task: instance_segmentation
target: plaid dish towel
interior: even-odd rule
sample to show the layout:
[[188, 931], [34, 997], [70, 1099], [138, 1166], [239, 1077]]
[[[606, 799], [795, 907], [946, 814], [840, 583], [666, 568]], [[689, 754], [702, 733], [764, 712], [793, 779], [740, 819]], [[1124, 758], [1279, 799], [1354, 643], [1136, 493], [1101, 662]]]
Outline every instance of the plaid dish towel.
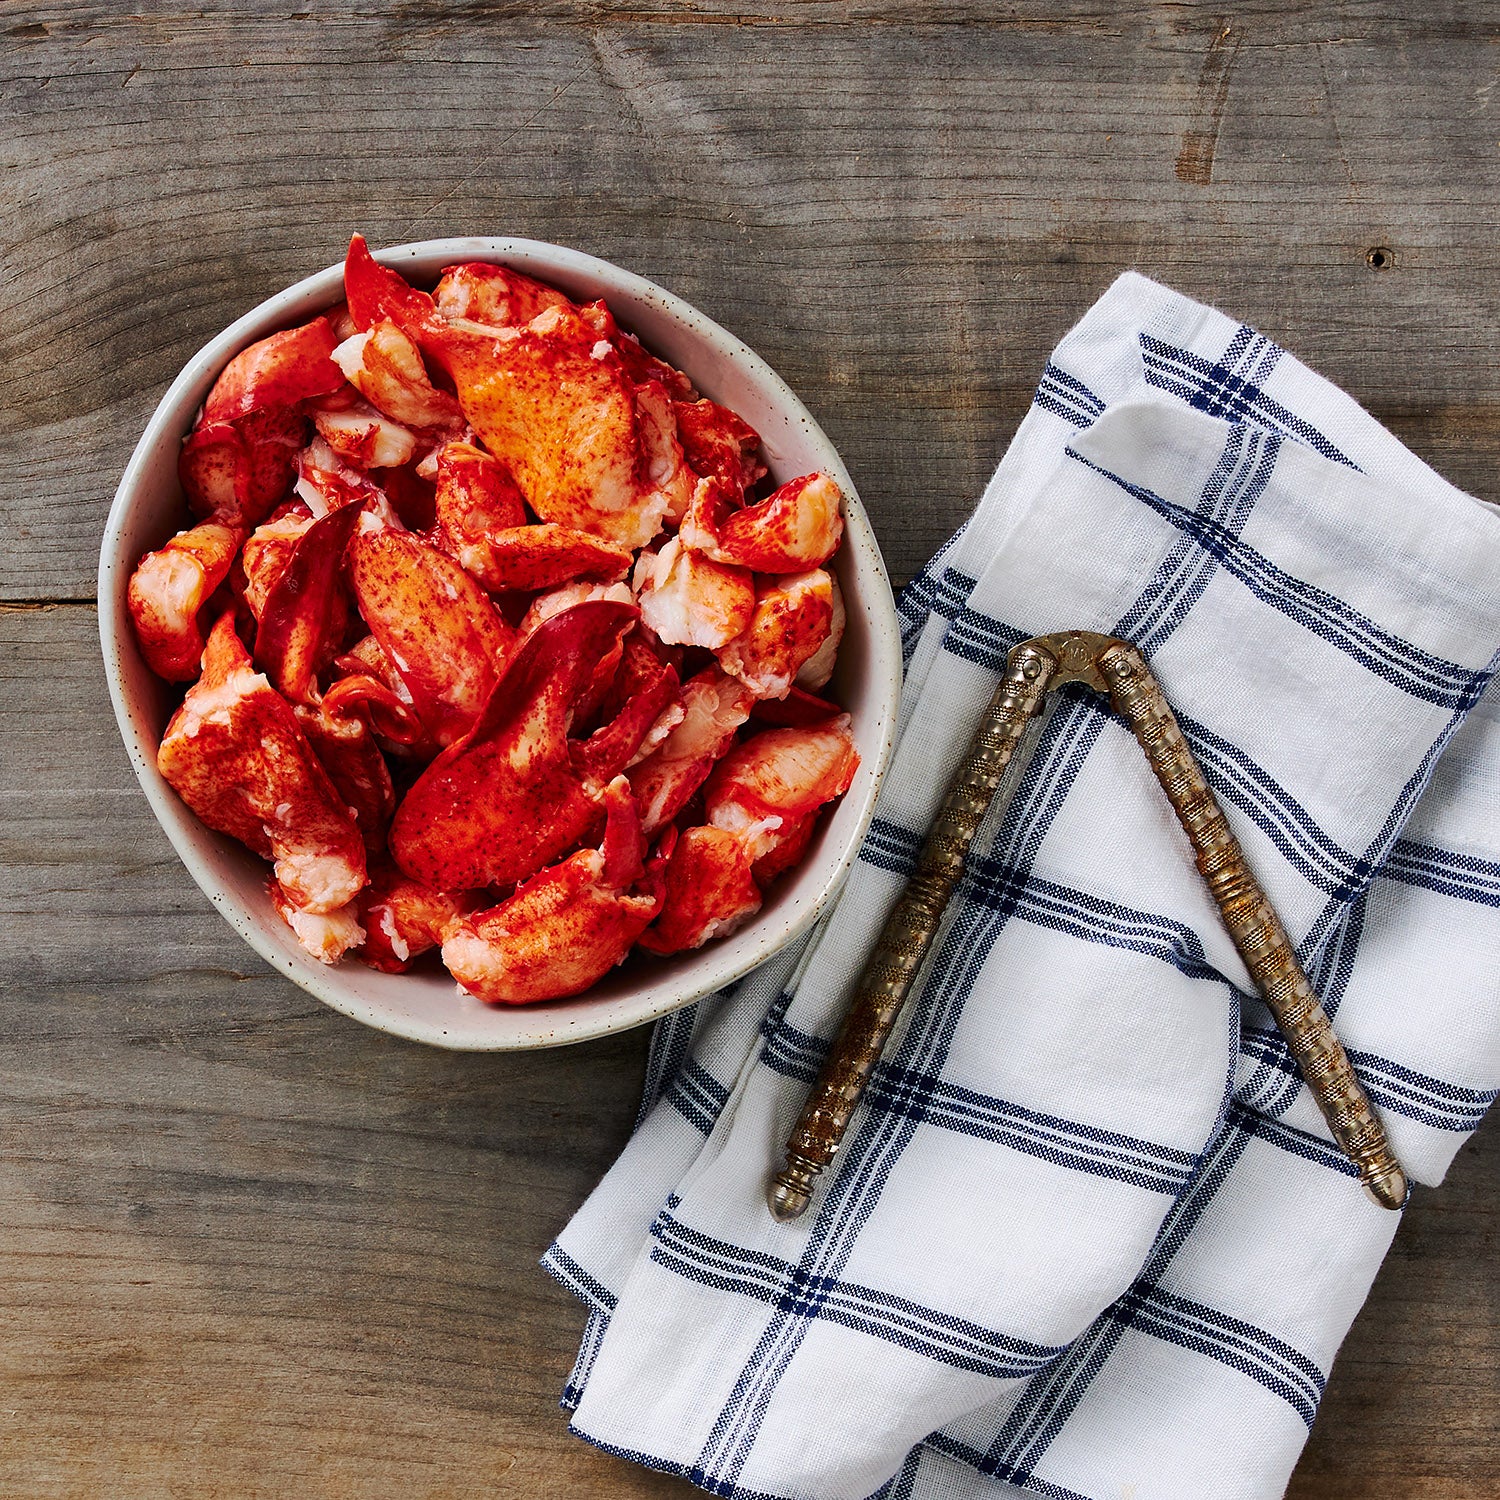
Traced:
[[861, 856], [831, 917], [734, 989], [658, 1024], [640, 1125], [623, 1155], [544, 1261], [592, 1310], [566, 1399], [577, 1435], [736, 1500], [844, 1500], [1041, 1495], [1060, 1500], [1267, 1500], [1280, 1495], [1308, 1433], [1329, 1369], [1400, 1219], [1368, 1202], [1324, 1128], [1193, 867], [1187, 843], [1131, 734], [1097, 696], [1063, 689], [1013, 770], [1016, 794], [986, 822], [925, 974], [808, 1215], [779, 1225], [764, 1208], [766, 1185], [860, 970], [1013, 643], [1065, 627], [1121, 634], [1141, 645], [1414, 1179], [1436, 1184], [1500, 1085], [1500, 689], [1486, 694], [1500, 644], [1500, 517], [1439, 479], [1350, 399], [1258, 333], [1132, 273], [1119, 279], [1054, 352], [1031, 409], [972, 518], [901, 600], [908, 659], [900, 745]]

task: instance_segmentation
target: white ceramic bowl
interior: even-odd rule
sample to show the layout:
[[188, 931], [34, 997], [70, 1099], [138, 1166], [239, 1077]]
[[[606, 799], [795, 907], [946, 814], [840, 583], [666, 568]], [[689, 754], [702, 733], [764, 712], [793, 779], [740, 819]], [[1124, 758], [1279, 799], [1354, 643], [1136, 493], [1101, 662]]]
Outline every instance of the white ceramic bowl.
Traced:
[[669, 960], [634, 957], [579, 998], [522, 1007], [493, 1007], [461, 994], [445, 973], [380, 974], [351, 959], [329, 968], [307, 956], [271, 908], [266, 892], [268, 866], [236, 843], [204, 828], [155, 769], [156, 748], [177, 695], [149, 671], [137, 647], [126, 603], [127, 582], [138, 559], [186, 524], [187, 514], [176, 477], [178, 447], [214, 380], [236, 352], [273, 331], [301, 323], [342, 299], [342, 268], [335, 265], [271, 297], [227, 328], [190, 360], [156, 409], [126, 468], [111, 509], [102, 545], [99, 579], [100, 632], [109, 688], [122, 736], [153, 811], [194, 879], [234, 928], [264, 958], [324, 1003], [373, 1027], [421, 1042], [465, 1050], [507, 1050], [568, 1044], [645, 1023], [731, 983], [805, 929], [841, 886], [868, 824], [892, 743], [901, 672], [899, 637], [888, 579], [871, 527], [836, 451], [792, 391], [752, 350], [685, 302], [643, 278], [580, 252], [522, 238], [474, 237], [419, 242], [379, 253], [378, 259], [429, 286], [445, 266], [474, 259], [500, 262], [546, 280], [578, 300], [606, 299], [622, 327], [640, 337], [646, 347], [682, 369], [704, 393], [740, 414], [761, 433], [771, 474], [778, 483], [816, 469], [833, 474], [849, 499], [845, 540], [836, 562], [849, 620], [831, 692], [850, 712], [861, 764], [853, 784], [799, 867], [776, 884], [757, 918], [731, 937]]

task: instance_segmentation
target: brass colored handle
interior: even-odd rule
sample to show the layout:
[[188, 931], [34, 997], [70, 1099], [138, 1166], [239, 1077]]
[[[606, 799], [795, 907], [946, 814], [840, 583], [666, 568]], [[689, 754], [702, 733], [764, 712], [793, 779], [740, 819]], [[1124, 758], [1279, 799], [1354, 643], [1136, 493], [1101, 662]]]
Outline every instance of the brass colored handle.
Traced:
[[768, 1197], [771, 1213], [781, 1221], [797, 1217], [807, 1208], [816, 1179], [837, 1152], [852, 1113], [899, 1014], [961, 874], [966, 853], [996, 793], [1022, 733], [1039, 711], [1056, 667], [1055, 657], [1025, 642], [1010, 653], [1004, 675], [954, 780], [921, 852], [917, 868], [895, 906], [862, 973], [839, 1034], [788, 1141], [784, 1168], [774, 1177]]
[[1382, 1127], [1303, 971], [1276, 913], [1254, 877], [1169, 707], [1138, 650], [1128, 642], [1091, 632], [1065, 632], [1022, 642], [1009, 653], [1006, 671], [923, 847], [916, 871], [890, 915], [858, 983], [846, 1018], [787, 1144], [785, 1166], [772, 1180], [767, 1202], [777, 1220], [791, 1220], [807, 1209], [817, 1177], [830, 1163], [935, 936], [975, 835], [1026, 727], [1038, 715], [1050, 689], [1075, 680], [1109, 696], [1136, 736], [1195, 849], [1196, 859], [1233, 940], [1284, 1034], [1336, 1141], [1355, 1164], [1367, 1193], [1380, 1205], [1399, 1210], [1410, 1190]]
[[1163, 694], [1137, 648], [1122, 642], [1104, 652], [1099, 664], [1115, 707], [1126, 718], [1194, 847], [1197, 866], [1208, 885], [1234, 943], [1273, 1014], [1335, 1140], [1358, 1169], [1362, 1185], [1377, 1204], [1400, 1210], [1410, 1190], [1375, 1111], [1305, 974], [1272, 905], [1255, 878]]

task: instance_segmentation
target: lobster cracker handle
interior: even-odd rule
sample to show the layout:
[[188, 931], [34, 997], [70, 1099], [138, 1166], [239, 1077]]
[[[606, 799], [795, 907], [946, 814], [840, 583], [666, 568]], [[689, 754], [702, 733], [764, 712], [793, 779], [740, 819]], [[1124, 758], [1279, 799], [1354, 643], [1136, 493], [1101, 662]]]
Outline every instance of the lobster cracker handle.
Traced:
[[1374, 1202], [1392, 1210], [1404, 1207], [1410, 1188], [1368, 1097], [1312, 988], [1273, 907], [1257, 882], [1165, 698], [1137, 647], [1126, 641], [1092, 632], [1067, 632], [1026, 640], [1010, 651], [1004, 674], [919, 856], [917, 868], [893, 909], [859, 980], [843, 1024], [787, 1144], [784, 1167], [772, 1180], [767, 1203], [777, 1220], [791, 1220], [806, 1210], [818, 1177], [835, 1156], [853, 1113], [933, 941], [970, 847], [1028, 724], [1038, 716], [1050, 690], [1078, 681], [1106, 695], [1129, 724], [1194, 848], [1197, 863], [1233, 941], [1271, 1011], [1338, 1145], [1356, 1166], [1361, 1183]]

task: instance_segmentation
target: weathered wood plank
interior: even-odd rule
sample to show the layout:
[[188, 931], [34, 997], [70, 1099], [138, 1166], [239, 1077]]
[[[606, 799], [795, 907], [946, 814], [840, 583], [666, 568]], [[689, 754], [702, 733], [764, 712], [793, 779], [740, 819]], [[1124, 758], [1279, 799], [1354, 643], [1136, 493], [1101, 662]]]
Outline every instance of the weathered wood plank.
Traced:
[[[259, 962], [197, 892], [152, 819], [117, 740], [95, 656], [92, 608], [0, 610], [0, 960], [6, 1025], [0, 1043], [0, 1311], [10, 1332], [0, 1353], [0, 1491], [38, 1496], [313, 1495], [688, 1495], [689, 1487], [604, 1459], [567, 1437], [555, 1404], [581, 1320], [576, 1307], [534, 1266], [537, 1255], [619, 1149], [635, 1107], [644, 1033], [559, 1052], [492, 1057], [442, 1053], [386, 1039], [318, 1006]], [[1338, 1365], [1293, 1500], [1487, 1500], [1500, 1455], [1495, 1419], [1500, 1330], [1493, 1252], [1500, 1221], [1500, 1137], [1491, 1125], [1464, 1151], [1447, 1187], [1420, 1196]]]
[[6, 1022], [0, 1044], [0, 1320], [0, 1493], [31, 1496], [482, 1495], [660, 1494], [661, 1486], [569, 1440], [556, 1403], [582, 1321], [571, 1299], [535, 1266], [537, 1256], [621, 1146], [637, 1101], [645, 1033], [551, 1053], [467, 1057], [397, 1042], [334, 1015], [261, 964], [195, 890], [153, 821], [117, 743], [94, 654], [90, 607], [0, 612], [0, 811], [0, 972]]
[[[834, 6], [788, 6], [786, 24], [681, 24], [687, 5], [647, 15], [584, 4], [556, 7], [578, 24], [541, 24], [508, 5], [287, 12], [258, 3], [185, 15], [162, 6], [135, 20], [96, 4], [42, 6], [12, 29], [0, 61], [0, 120], [9, 239], [0, 305], [0, 361], [15, 373], [0, 421], [0, 509], [12, 542], [0, 556], [0, 598], [88, 597], [107, 498], [150, 407], [190, 351], [253, 301], [337, 256], [351, 227], [380, 242], [457, 232], [509, 231], [567, 242], [654, 275], [744, 336], [793, 382], [839, 444], [876, 518], [894, 575], [907, 577], [967, 512], [1020, 416], [1047, 350], [1120, 268], [1133, 264], [1257, 323], [1365, 401], [1458, 484], [1491, 496], [1500, 452], [1496, 222], [1500, 167], [1488, 115], [1498, 8], [1448, 6], [1405, 21], [1394, 7], [1253, 6], [1234, 18], [1227, 42], [1216, 14], [1168, 4], [1114, 17], [1099, 6], [997, 13], [978, 26], [978, 6], [870, 6], [855, 14], [883, 24], [837, 24]], [[1384, 271], [1365, 263], [1374, 246], [1393, 253]]]

